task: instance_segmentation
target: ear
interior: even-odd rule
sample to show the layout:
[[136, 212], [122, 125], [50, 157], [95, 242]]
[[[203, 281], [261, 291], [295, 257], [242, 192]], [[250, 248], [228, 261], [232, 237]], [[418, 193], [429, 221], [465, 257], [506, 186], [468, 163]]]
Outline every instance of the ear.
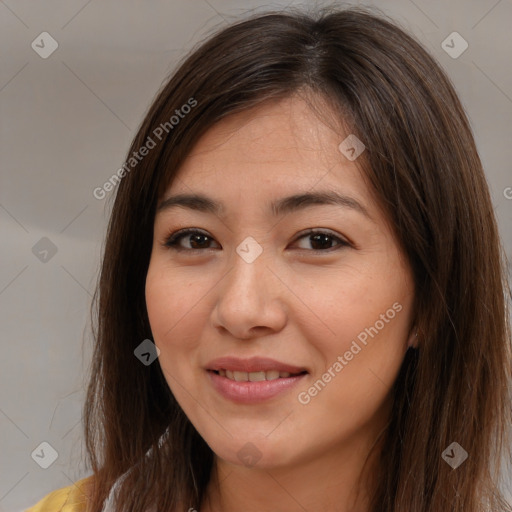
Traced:
[[412, 329], [408, 339], [408, 348], [412, 347], [417, 348], [418, 342], [418, 332], [416, 328], [414, 326], [413, 329]]

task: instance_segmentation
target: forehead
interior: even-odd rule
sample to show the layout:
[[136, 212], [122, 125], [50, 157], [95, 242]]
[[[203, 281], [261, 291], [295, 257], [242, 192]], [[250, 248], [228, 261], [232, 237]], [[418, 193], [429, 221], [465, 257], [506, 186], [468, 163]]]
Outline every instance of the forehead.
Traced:
[[179, 191], [190, 186], [222, 181], [263, 183], [271, 181], [275, 188], [312, 188], [320, 179], [323, 186], [335, 187], [343, 184], [347, 187], [356, 188], [361, 192], [365, 189], [359, 164], [350, 161], [339, 151], [338, 146], [348, 134], [343, 130], [341, 121], [334, 127], [331, 114], [324, 117], [325, 108], [318, 99], [313, 106], [298, 96], [292, 96], [278, 101], [268, 102], [248, 110], [228, 116], [217, 123], [202, 136], [184, 161], [168, 191]]

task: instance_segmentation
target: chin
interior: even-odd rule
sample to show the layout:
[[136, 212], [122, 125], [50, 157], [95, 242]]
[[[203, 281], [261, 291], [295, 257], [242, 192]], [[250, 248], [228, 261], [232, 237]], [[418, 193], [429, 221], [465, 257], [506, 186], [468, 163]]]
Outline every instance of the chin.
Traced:
[[258, 437], [254, 436], [252, 440], [248, 436], [242, 439], [233, 439], [227, 444], [208, 443], [217, 457], [228, 463], [241, 467], [259, 469], [269, 469], [290, 464], [297, 454], [293, 454], [288, 452], [281, 442], [277, 440], [270, 441], [265, 435]]

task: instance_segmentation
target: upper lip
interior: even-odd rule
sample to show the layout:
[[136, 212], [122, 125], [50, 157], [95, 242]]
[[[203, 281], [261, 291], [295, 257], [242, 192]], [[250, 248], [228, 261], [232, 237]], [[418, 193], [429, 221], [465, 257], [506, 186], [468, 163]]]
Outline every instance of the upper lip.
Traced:
[[270, 358], [262, 357], [254, 357], [246, 359], [228, 356], [224, 356], [210, 361], [206, 366], [206, 370], [224, 370], [249, 372], [270, 371], [275, 370], [273, 371], [287, 372], [291, 374], [297, 374], [307, 371], [304, 367], [300, 367], [281, 362]]

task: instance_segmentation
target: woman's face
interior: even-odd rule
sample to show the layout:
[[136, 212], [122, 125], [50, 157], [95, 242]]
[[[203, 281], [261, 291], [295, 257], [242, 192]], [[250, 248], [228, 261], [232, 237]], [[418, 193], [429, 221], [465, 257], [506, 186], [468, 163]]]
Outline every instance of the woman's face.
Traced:
[[[146, 283], [146, 301], [154, 341], [160, 352], [159, 361], [169, 387], [195, 428], [223, 462], [266, 468], [290, 465], [329, 453], [347, 453], [348, 447], [371, 443], [388, 419], [391, 387], [396, 378], [410, 339], [413, 286], [411, 273], [384, 218], [355, 164], [337, 147], [348, 136], [329, 129], [297, 96], [226, 118], [208, 131], [199, 141], [164, 196], [154, 224], [154, 242]], [[168, 241], [169, 235], [185, 229], [200, 230], [200, 234], [185, 233]]]

